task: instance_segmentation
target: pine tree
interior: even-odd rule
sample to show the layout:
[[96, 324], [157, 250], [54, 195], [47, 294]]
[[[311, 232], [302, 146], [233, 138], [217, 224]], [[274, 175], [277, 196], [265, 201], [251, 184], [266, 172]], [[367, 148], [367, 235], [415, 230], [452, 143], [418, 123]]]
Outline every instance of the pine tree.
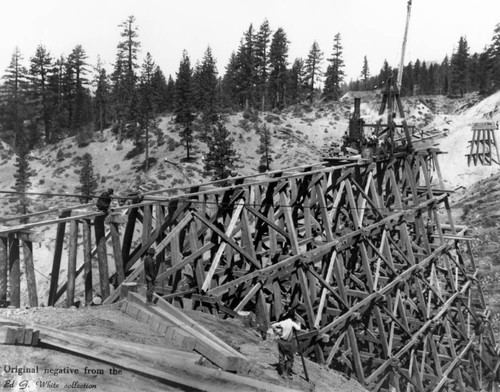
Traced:
[[255, 35], [252, 24], [249, 28], [245, 33], [243, 39], [242, 39], [235, 59], [236, 61], [236, 82], [235, 84], [238, 101], [242, 108], [248, 109], [255, 107], [255, 103], [257, 96], [256, 91], [257, 81]]
[[318, 43], [314, 41], [307, 58], [305, 61], [305, 68], [309, 87], [311, 100], [314, 96], [314, 91], [315, 83], [320, 81], [322, 76], [321, 65], [323, 58], [323, 53], [320, 49]]
[[218, 83], [217, 76], [218, 70], [217, 72], [216, 62], [212, 54], [211, 48], [207, 47], [200, 67], [199, 78], [199, 85], [198, 89], [201, 100], [200, 110], [204, 113], [212, 114], [216, 112], [218, 104], [217, 101], [217, 87]]
[[269, 57], [270, 61], [269, 92], [271, 105], [274, 108], [282, 109], [285, 105], [285, 95], [288, 76], [287, 63], [288, 55], [288, 41], [284, 29], [279, 27], [273, 35], [272, 41], [270, 47]]
[[79, 181], [81, 185], [76, 190], [85, 196], [82, 201], [83, 203], [87, 203], [91, 201], [90, 196], [94, 194], [98, 187], [97, 179], [94, 173], [94, 169], [93, 164], [92, 157], [89, 153], [85, 153], [82, 158], [80, 165], [80, 176]]
[[363, 89], [366, 90], [368, 89], [368, 81], [370, 76], [370, 72], [368, 64], [367, 56], [365, 55], [363, 60], [363, 64], [361, 74], [361, 80], [363, 84]]
[[272, 149], [272, 138], [270, 130], [265, 123], [259, 130], [260, 138], [260, 143], [257, 152], [260, 156], [259, 171], [260, 172], [270, 171], [270, 166], [273, 160], [272, 155], [274, 152]]
[[238, 83], [238, 63], [236, 53], [233, 52], [229, 58], [228, 63], [226, 67], [226, 71], [223, 77], [221, 85], [222, 89], [222, 96], [221, 103], [222, 107], [230, 107], [239, 106], [239, 96], [238, 92], [239, 88]]
[[305, 74], [304, 67], [304, 62], [302, 58], [296, 58], [290, 70], [287, 85], [287, 93], [288, 99], [290, 104], [296, 104], [302, 101], [306, 90]]
[[173, 111], [175, 107], [176, 103], [175, 102], [175, 83], [171, 75], [169, 75], [168, 81], [166, 86], [165, 95], [165, 110], [169, 111]]
[[233, 146], [234, 142], [234, 139], [230, 137], [230, 134], [222, 121], [219, 121], [216, 126], [214, 126], [212, 133], [207, 141], [207, 145], [208, 151], [205, 158], [205, 167], [204, 165], [205, 174], [211, 176], [213, 181], [224, 179], [236, 175], [235, 170], [235, 164], [237, 157], [236, 151]]
[[495, 26], [494, 33], [492, 38], [492, 42], [487, 52], [489, 74], [491, 75], [491, 90], [500, 90], [500, 23]]
[[465, 37], [460, 37], [457, 50], [453, 54], [451, 59], [450, 86], [451, 92], [454, 94], [460, 94], [461, 98], [468, 91], [469, 85], [469, 49], [467, 41]]
[[[29, 151], [23, 128], [18, 132], [18, 142], [16, 148], [16, 155], [17, 153], [16, 161], [14, 165], [16, 168], [16, 172], [14, 175], [15, 181], [14, 190], [19, 193], [17, 198], [18, 200], [18, 204], [15, 211], [19, 214], [25, 215], [29, 213], [30, 200], [26, 192], [28, 192], [31, 185], [30, 178], [32, 174], [29, 165], [28, 157]], [[21, 220], [21, 223], [25, 223], [25, 220]]]
[[341, 91], [341, 85], [344, 79], [345, 74], [343, 69], [344, 67], [344, 62], [342, 58], [342, 51], [341, 38], [340, 33], [337, 33], [334, 38], [334, 42], [333, 49], [332, 58], [328, 59], [330, 63], [325, 74], [325, 82], [323, 94], [326, 100], [331, 100], [338, 101], [340, 97]]
[[70, 119], [70, 127], [73, 132], [79, 132], [83, 126], [90, 122], [89, 113], [89, 96], [85, 87], [88, 82], [86, 76], [88, 63], [87, 65], [86, 61], [88, 57], [85, 51], [81, 45], [77, 45], [68, 57], [67, 66], [67, 78], [68, 88], [72, 93], [70, 98], [74, 100], [71, 105], [72, 109], [72, 115]]
[[255, 52], [256, 62], [255, 66], [256, 70], [257, 86], [257, 93], [261, 100], [261, 110], [264, 111], [266, 106], [269, 71], [270, 58], [269, 53], [269, 45], [272, 32], [266, 18], [260, 27], [255, 40]]
[[136, 106], [138, 102], [136, 94], [136, 86], [138, 78], [135, 70], [139, 68], [137, 60], [140, 44], [138, 40], [138, 28], [135, 24], [135, 16], [129, 16], [124, 22], [119, 25], [122, 29], [121, 33], [122, 41], [118, 42], [116, 60], [112, 77], [113, 87], [112, 91], [114, 104], [115, 118], [118, 123], [119, 130], [124, 126], [123, 122], [136, 120]]
[[0, 109], [1, 119], [3, 127], [4, 137], [6, 141], [10, 142], [13, 148], [17, 150], [17, 140], [24, 131], [23, 125], [27, 115], [26, 95], [28, 90], [28, 74], [27, 70], [22, 64], [23, 57], [19, 49], [16, 47], [12, 56], [10, 64], [3, 77], [4, 82], [0, 91]]
[[98, 128], [101, 133], [105, 127], [109, 125], [109, 118], [110, 90], [109, 79], [107, 75], [106, 70], [103, 65], [99, 57], [98, 56], [97, 64], [94, 69], [95, 75], [93, 82], [93, 85], [95, 89], [94, 98], [94, 103], [95, 111], [97, 118], [96, 124], [98, 124], [97, 128]]
[[51, 114], [49, 106], [49, 97], [50, 91], [48, 87], [48, 82], [53, 66], [53, 60], [48, 51], [43, 45], [39, 45], [36, 49], [35, 55], [30, 60], [31, 91], [35, 102], [39, 103], [37, 110], [41, 112], [40, 115], [43, 121], [44, 134], [46, 143], [49, 143], [51, 139]]
[[[154, 96], [153, 83], [153, 77], [156, 66], [149, 52], [148, 51], [142, 65], [142, 71], [140, 77], [138, 110], [138, 120], [139, 128], [136, 133], [136, 146], [144, 146], [145, 150], [145, 156], [144, 167], [145, 171], [149, 171], [149, 131], [155, 127], [155, 121], [156, 113], [153, 100]], [[144, 142], [142, 139], [144, 134]]]
[[193, 132], [192, 123], [195, 117], [194, 114], [193, 96], [192, 75], [192, 70], [189, 57], [187, 51], [184, 50], [177, 75], [176, 86], [176, 116], [175, 121], [182, 126], [180, 134], [181, 140], [185, 145], [187, 154], [187, 159], [190, 159], [190, 150], [193, 140]]
[[166, 79], [160, 67], [156, 66], [154, 70], [151, 82], [152, 88], [152, 103], [155, 113], [163, 113], [167, 110], [168, 106], [168, 88]]

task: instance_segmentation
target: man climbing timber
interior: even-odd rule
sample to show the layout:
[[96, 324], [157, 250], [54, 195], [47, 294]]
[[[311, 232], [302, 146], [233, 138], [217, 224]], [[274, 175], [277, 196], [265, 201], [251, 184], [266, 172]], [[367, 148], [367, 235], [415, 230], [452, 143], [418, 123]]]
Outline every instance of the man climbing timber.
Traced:
[[272, 329], [279, 336], [278, 342], [279, 360], [278, 373], [288, 379], [292, 379], [292, 374], [294, 359], [294, 355], [297, 350], [297, 346], [294, 334], [294, 329], [298, 330], [302, 329], [299, 323], [295, 322], [295, 313], [293, 310], [289, 310], [285, 315], [282, 321], [272, 324]]
[[112, 188], [109, 188], [101, 194], [98, 199], [96, 203], [96, 206], [98, 210], [103, 212], [107, 214], [112, 200], [111, 195], [113, 195], [114, 191]]
[[154, 248], [148, 248], [147, 255], [144, 259], [144, 268], [147, 287], [146, 296], [147, 301], [147, 305], [151, 305], [153, 304], [152, 300], [155, 286], [156, 282], [157, 273], [158, 269], [154, 258], [155, 250]]

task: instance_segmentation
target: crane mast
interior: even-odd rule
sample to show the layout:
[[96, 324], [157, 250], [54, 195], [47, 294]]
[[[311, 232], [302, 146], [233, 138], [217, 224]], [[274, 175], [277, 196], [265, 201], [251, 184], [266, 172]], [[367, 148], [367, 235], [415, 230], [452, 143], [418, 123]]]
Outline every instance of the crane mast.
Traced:
[[408, 0], [407, 9], [407, 14], [406, 23], [403, 41], [401, 53], [401, 56], [397, 81], [399, 88], [401, 88], [404, 63], [405, 52], [409, 27], [409, 23], [410, 19], [411, 11], [412, 0]]

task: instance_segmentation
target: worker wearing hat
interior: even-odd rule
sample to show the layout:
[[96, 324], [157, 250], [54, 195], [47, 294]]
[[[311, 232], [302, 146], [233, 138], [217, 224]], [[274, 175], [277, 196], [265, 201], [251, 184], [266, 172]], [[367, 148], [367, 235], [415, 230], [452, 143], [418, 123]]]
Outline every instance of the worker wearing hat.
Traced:
[[146, 295], [147, 301], [147, 305], [152, 305], [152, 301], [156, 280], [158, 269], [154, 257], [155, 253], [155, 249], [152, 247], [148, 249], [146, 257], [144, 259], [144, 267], [147, 289]]

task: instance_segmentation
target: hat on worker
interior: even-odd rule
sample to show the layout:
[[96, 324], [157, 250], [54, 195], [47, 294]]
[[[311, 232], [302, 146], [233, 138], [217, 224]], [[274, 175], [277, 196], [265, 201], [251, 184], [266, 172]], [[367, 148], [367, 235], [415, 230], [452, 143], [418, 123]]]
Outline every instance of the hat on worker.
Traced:
[[152, 247], [148, 249], [147, 253], [149, 254], [153, 254], [155, 253], [155, 249]]

